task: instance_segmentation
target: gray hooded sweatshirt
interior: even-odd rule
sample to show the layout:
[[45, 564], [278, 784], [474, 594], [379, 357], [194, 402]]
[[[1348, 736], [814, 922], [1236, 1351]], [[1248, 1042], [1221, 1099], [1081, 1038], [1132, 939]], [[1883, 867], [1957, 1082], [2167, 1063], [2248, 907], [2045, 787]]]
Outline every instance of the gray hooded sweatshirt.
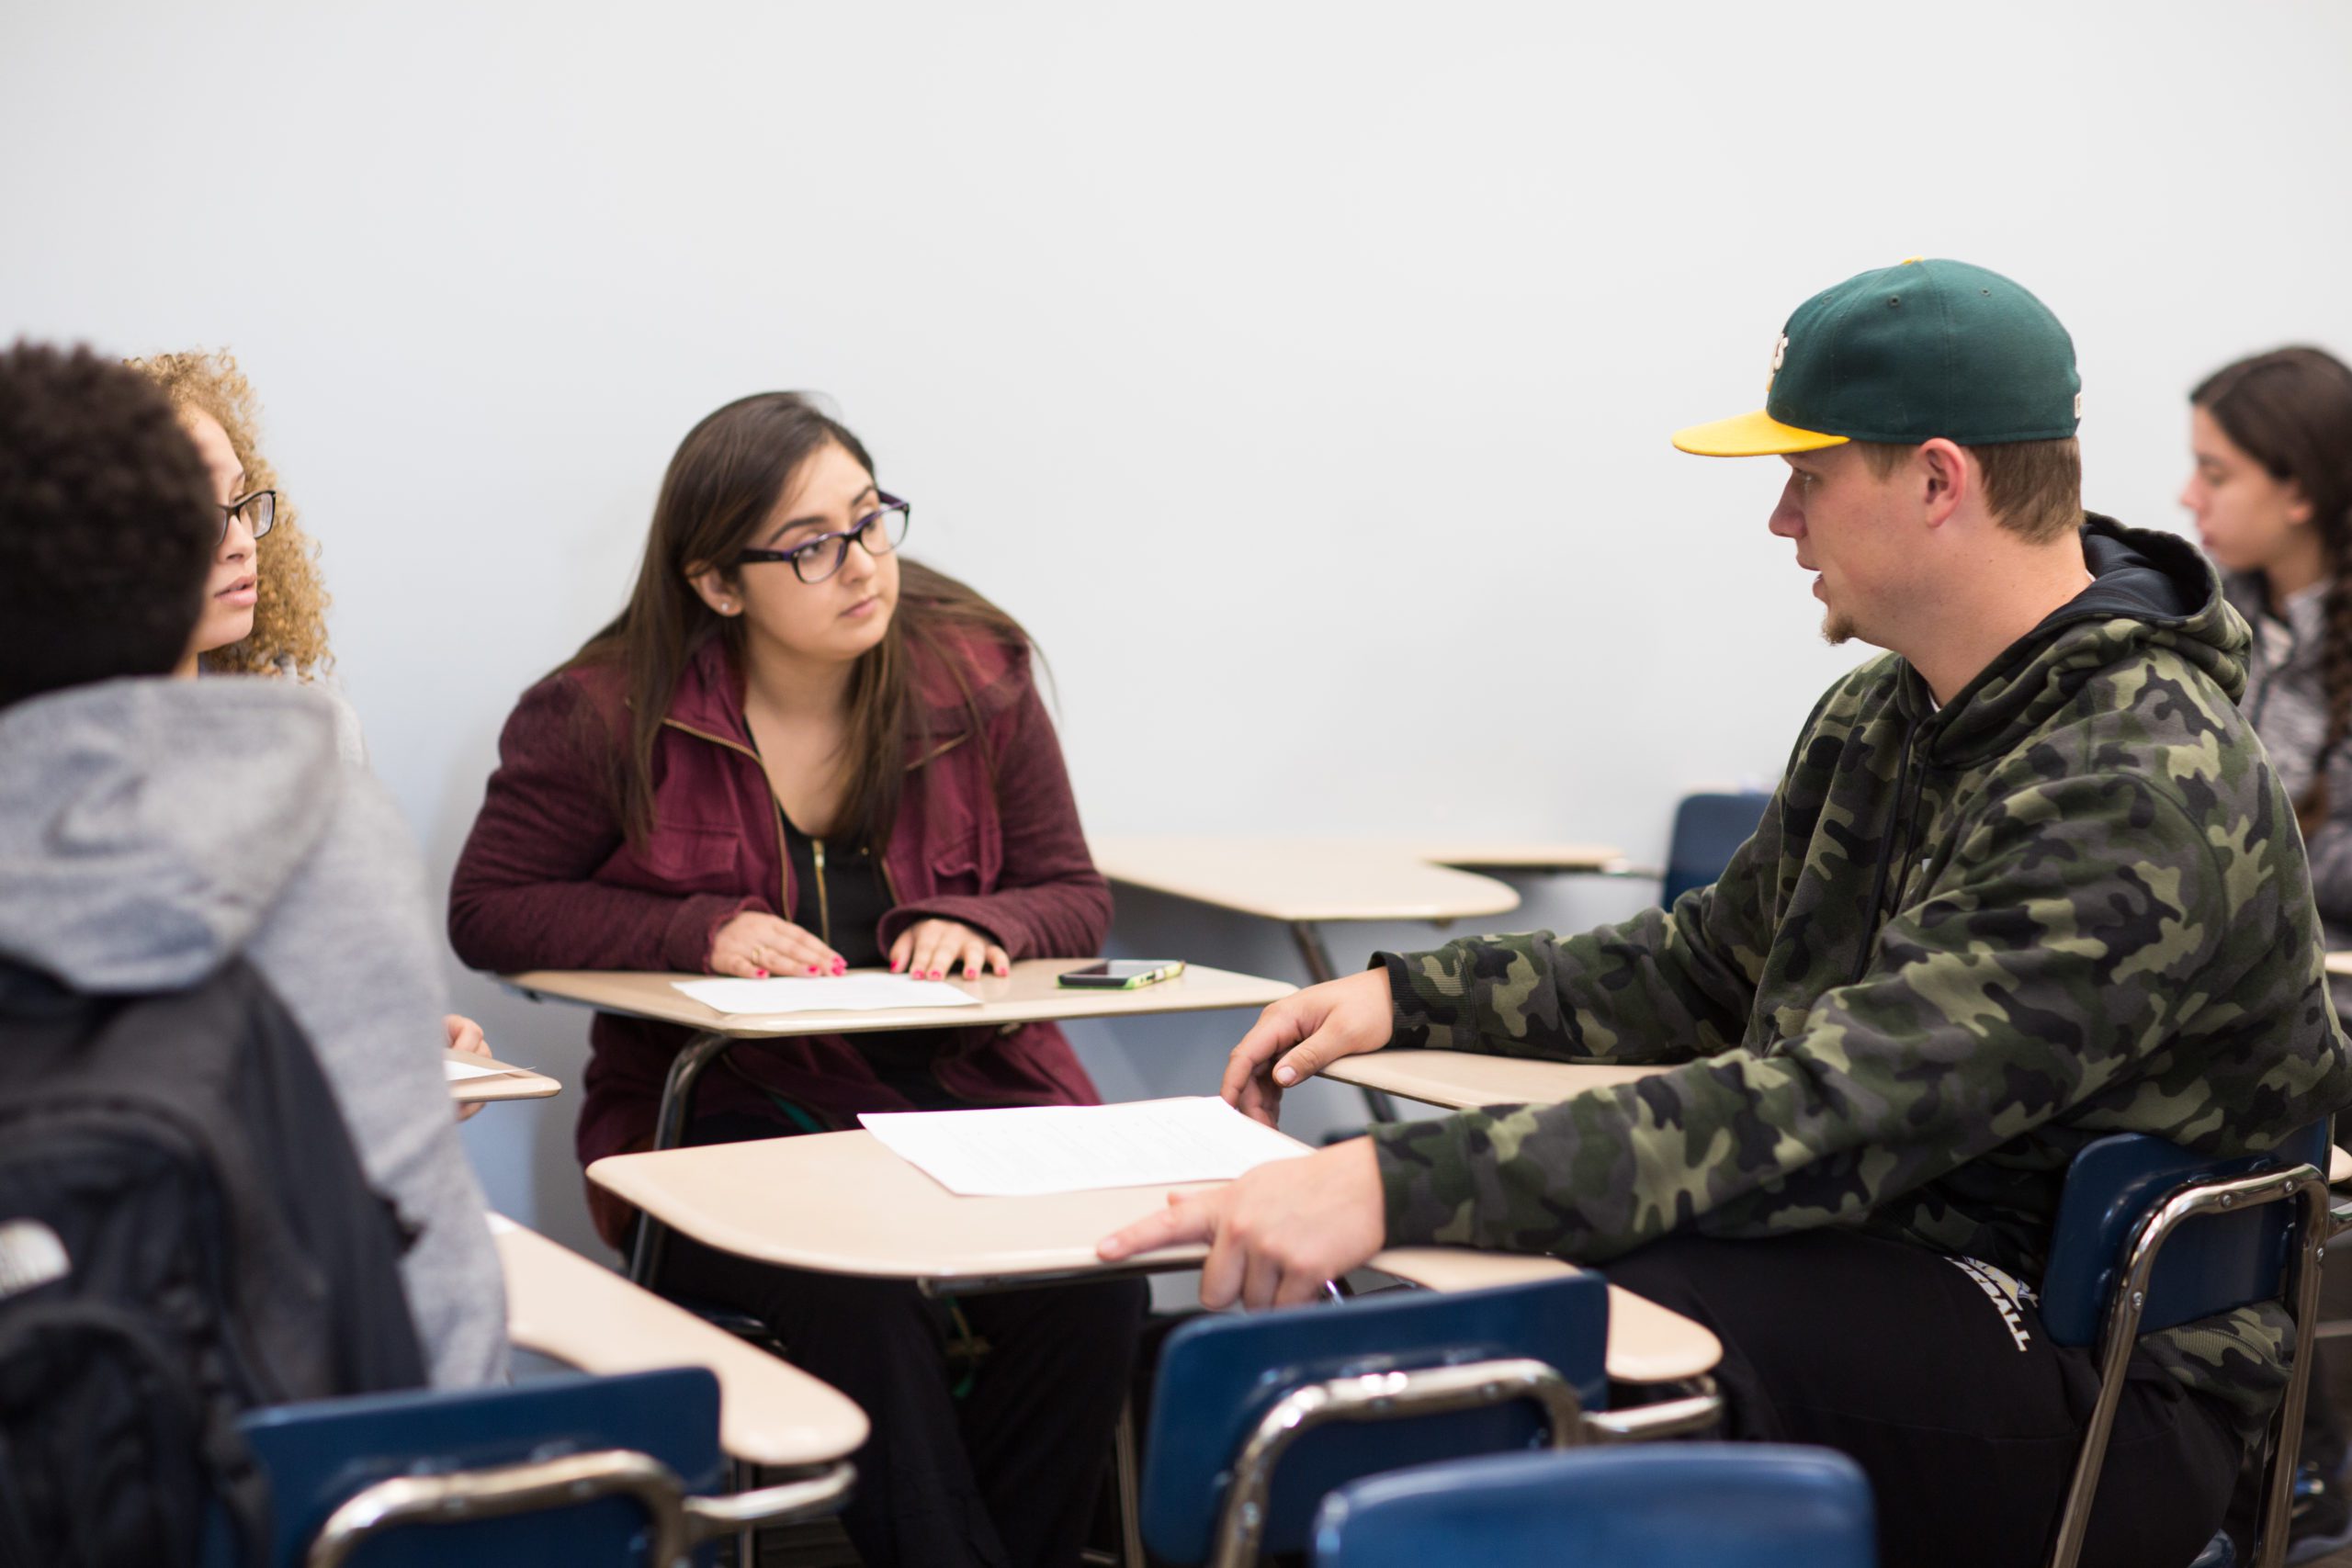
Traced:
[[443, 984], [418, 862], [395, 807], [371, 774], [339, 761], [335, 716], [327, 699], [289, 681], [120, 680], [50, 694], [0, 710], [0, 950], [92, 993], [135, 993], [191, 986], [241, 953], [269, 984], [310, 1038], [371, 1183], [420, 1234], [401, 1265], [410, 1305], [436, 1387], [503, 1381], [507, 1358], [502, 1280], [479, 1189], [456, 1134], [442, 1059]]

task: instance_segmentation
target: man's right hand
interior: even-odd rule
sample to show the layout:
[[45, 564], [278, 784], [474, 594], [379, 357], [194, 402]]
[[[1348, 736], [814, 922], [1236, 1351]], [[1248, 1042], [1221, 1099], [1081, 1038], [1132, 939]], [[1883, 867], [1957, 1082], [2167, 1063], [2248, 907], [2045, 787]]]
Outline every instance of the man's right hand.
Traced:
[[1340, 1057], [1382, 1049], [1392, 1038], [1393, 1016], [1386, 970], [1374, 969], [1310, 987], [1270, 1005], [1231, 1053], [1219, 1092], [1229, 1104], [1270, 1126], [1277, 1125], [1282, 1092]]
[[715, 931], [706, 966], [711, 974], [748, 978], [831, 976], [845, 970], [845, 963], [814, 934], [792, 923], [764, 912], [746, 910], [729, 919]]

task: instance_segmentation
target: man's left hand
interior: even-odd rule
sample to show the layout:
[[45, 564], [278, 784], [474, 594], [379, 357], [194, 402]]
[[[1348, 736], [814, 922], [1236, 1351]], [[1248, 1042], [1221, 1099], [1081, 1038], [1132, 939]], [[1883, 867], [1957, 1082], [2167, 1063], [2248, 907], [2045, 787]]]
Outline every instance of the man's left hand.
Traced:
[[1162, 1247], [1204, 1241], [1211, 1249], [1204, 1263], [1200, 1299], [1204, 1306], [1218, 1310], [1238, 1301], [1251, 1308], [1307, 1303], [1317, 1297], [1325, 1284], [1369, 1260], [1385, 1241], [1385, 1200], [1373, 1145], [1358, 1137], [1306, 1156], [1260, 1165], [1227, 1185], [1193, 1196], [1170, 1195], [1168, 1207], [1098, 1242], [1098, 1257], [1114, 1262]]

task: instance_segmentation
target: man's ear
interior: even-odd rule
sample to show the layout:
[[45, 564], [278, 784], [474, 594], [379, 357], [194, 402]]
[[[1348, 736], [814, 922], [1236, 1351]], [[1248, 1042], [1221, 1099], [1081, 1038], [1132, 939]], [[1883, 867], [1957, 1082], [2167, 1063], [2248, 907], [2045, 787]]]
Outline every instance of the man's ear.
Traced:
[[688, 582], [710, 609], [723, 616], [732, 616], [741, 613], [742, 607], [740, 593], [717, 567], [690, 568], [684, 573]]
[[1921, 444], [1913, 453], [1913, 470], [1924, 506], [1924, 520], [1930, 527], [1943, 525], [1972, 496], [1978, 485], [1977, 470], [1966, 450], [1948, 438], [1937, 437]]

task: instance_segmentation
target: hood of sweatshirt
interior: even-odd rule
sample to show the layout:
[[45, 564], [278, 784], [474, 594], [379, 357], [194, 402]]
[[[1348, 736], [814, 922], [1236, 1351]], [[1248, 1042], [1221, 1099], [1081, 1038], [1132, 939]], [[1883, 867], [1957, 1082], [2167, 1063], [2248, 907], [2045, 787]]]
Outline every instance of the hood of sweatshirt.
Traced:
[[290, 682], [262, 680], [180, 681], [152, 678], [107, 682], [43, 695], [0, 710], [0, 951], [88, 992], [140, 992], [193, 985], [243, 950], [331, 821], [345, 781], [329, 702]]
[[1999, 655], [1947, 705], [1937, 710], [1924, 679], [1905, 664], [1899, 700], [1928, 766], [1961, 767], [2004, 752], [2074, 698], [2084, 683], [2140, 649], [2169, 648], [2211, 677], [2233, 703], [2244, 694], [2252, 636], [2243, 617], [2224, 600], [2220, 577], [2210, 561], [2184, 538], [2154, 531], [2124, 527], [2105, 516], [2089, 515], [2081, 540], [2093, 581]]

